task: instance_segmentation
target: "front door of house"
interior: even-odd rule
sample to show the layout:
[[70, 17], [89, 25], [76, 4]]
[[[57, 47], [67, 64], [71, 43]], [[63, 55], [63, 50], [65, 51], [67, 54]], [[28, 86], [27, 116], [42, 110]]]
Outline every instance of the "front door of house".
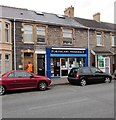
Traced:
[[45, 75], [45, 55], [43, 54], [38, 54], [37, 57], [37, 71], [38, 75], [46, 76]]
[[[26, 67], [29, 61], [33, 64], [33, 53], [24, 53], [24, 70], [26, 70]], [[33, 71], [34, 73], [34, 70]]]

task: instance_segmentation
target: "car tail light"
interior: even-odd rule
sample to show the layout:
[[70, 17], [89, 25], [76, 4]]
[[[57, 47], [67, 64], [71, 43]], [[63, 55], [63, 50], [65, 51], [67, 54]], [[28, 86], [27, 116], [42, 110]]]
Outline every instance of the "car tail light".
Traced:
[[81, 76], [78, 74], [76, 74], [76, 78], [79, 78]]

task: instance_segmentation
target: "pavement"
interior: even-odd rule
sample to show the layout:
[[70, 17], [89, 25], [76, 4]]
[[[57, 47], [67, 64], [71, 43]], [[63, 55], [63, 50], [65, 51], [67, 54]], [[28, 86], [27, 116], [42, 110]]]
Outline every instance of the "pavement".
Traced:
[[68, 78], [51, 78], [52, 82], [51, 85], [59, 85], [68, 84], [69, 83], [67, 79]]

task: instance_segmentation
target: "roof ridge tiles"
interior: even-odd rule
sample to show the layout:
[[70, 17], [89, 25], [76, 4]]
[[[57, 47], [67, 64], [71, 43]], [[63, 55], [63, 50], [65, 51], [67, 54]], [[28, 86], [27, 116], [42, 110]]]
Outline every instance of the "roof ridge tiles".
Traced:
[[15, 7], [10, 6], [0, 5], [0, 7], [4, 7], [9, 8], [22, 10], [29, 10], [27, 8], [23, 8]]

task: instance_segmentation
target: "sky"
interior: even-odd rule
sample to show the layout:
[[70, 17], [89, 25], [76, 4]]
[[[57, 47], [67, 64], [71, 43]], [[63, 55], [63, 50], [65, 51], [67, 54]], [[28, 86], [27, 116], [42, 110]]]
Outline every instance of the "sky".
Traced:
[[77, 17], [88, 19], [93, 19], [93, 14], [100, 12], [101, 14], [100, 18], [102, 22], [107, 22], [114, 23], [114, 3], [116, 0], [0, 0], [0, 5], [11, 6], [11, 7], [26, 8], [30, 10], [32, 10], [44, 12], [58, 14], [64, 15], [64, 12], [65, 8], [70, 7], [72, 5], [74, 8], [74, 16]]

